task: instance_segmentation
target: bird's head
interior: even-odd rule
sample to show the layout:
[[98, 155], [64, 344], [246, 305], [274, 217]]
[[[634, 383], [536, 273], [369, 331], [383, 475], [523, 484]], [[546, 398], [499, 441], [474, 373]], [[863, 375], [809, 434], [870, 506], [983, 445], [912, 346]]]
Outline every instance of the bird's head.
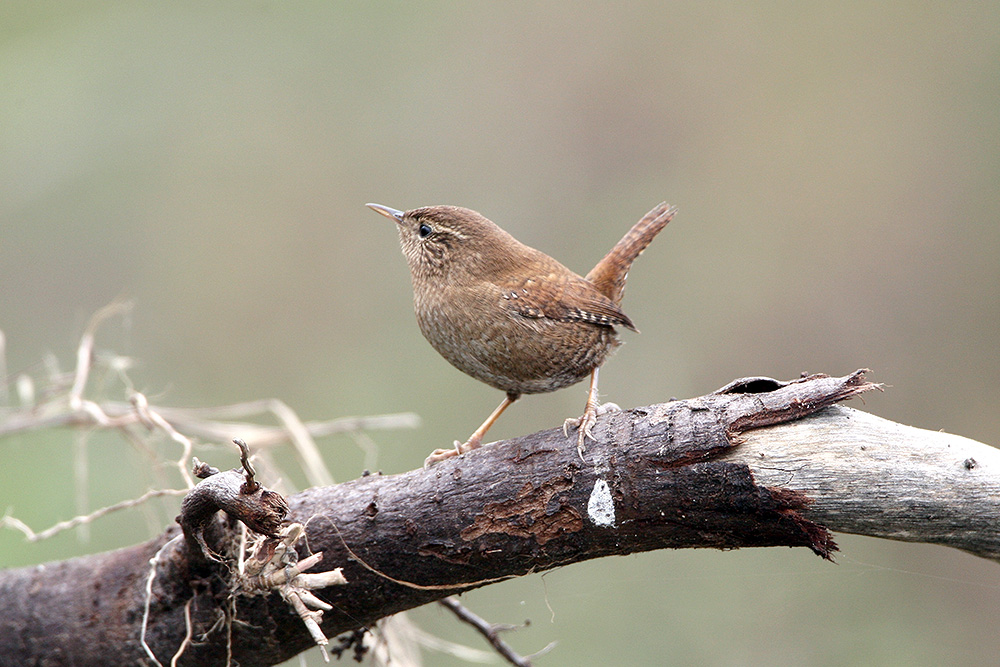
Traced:
[[519, 244], [515, 239], [492, 222], [477, 212], [463, 207], [438, 205], [401, 211], [371, 202], [368, 207], [396, 222], [400, 238], [401, 248], [414, 277], [431, 279], [455, 272], [474, 273], [487, 270]]

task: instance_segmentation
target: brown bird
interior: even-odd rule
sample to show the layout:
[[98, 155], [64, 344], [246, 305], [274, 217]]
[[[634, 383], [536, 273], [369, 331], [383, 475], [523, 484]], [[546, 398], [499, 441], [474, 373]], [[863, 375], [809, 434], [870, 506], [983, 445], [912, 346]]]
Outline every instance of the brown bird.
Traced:
[[452, 206], [429, 206], [403, 212], [371, 202], [367, 206], [397, 223], [402, 250], [411, 270], [416, 317], [423, 335], [442, 356], [463, 372], [505, 392], [507, 397], [466, 442], [432, 452], [425, 465], [474, 449], [497, 418], [523, 394], [550, 392], [576, 383], [591, 375], [591, 384], [585, 411], [580, 419], [567, 419], [565, 425], [579, 426], [578, 449], [582, 458], [585, 438], [591, 437], [598, 410], [598, 370], [609, 352], [618, 346], [615, 326], [637, 329], [620, 307], [628, 271], [633, 262], [677, 211], [663, 202], [640, 220], [584, 278], [547, 255], [522, 243], [474, 210]]

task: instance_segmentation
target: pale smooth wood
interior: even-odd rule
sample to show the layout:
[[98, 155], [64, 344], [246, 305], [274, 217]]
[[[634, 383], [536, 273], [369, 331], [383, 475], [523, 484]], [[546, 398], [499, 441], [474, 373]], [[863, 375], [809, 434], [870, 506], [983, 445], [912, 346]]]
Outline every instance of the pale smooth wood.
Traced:
[[910, 427], [844, 406], [831, 406], [809, 418], [741, 433], [739, 446], [725, 453], [720, 460], [747, 463], [759, 485], [802, 491], [813, 501], [801, 514], [836, 531], [908, 541], [941, 543], [987, 558], [1000, 559], [1000, 449], [957, 435]]

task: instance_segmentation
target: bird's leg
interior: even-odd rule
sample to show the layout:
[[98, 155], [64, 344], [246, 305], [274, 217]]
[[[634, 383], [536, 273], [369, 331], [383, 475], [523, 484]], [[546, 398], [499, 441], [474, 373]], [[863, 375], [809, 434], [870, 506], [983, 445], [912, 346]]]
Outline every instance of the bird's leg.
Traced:
[[564, 422], [563, 429], [564, 433], [568, 438], [568, 428], [572, 426], [579, 427], [577, 448], [579, 456], [583, 460], [585, 439], [589, 437], [594, 440], [592, 429], [596, 423], [597, 415], [621, 409], [613, 403], [600, 404], [598, 400], [598, 382], [599, 366], [592, 369], [589, 393], [584, 413], [580, 418], [567, 418]]
[[474, 432], [465, 443], [455, 442], [454, 448], [446, 449], [437, 449], [428, 456], [424, 465], [426, 467], [445, 459], [462, 454], [466, 452], [479, 447], [485, 434], [506, 409], [519, 398], [520, 394], [508, 392], [504, 400]]

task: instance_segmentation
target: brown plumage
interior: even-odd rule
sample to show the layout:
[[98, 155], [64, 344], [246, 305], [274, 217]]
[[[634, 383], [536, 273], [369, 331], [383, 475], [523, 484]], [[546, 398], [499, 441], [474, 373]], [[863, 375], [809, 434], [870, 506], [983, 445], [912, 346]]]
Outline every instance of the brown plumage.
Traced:
[[523, 244], [476, 211], [454, 206], [423, 207], [404, 212], [372, 203], [367, 206], [397, 222], [402, 250], [411, 270], [416, 317], [423, 335], [442, 356], [465, 373], [507, 393], [506, 399], [470, 438], [453, 449], [436, 451], [428, 459], [427, 464], [475, 448], [497, 417], [522, 394], [549, 392], [578, 382], [590, 375], [592, 382], [586, 410], [580, 420], [566, 420], [579, 425], [578, 445], [580, 450], [595, 421], [597, 406], [597, 370], [618, 343], [615, 327], [636, 328], [620, 307], [627, 274], [632, 262], [672, 218], [676, 209], [663, 203], [644, 216], [584, 278], [547, 255]]

